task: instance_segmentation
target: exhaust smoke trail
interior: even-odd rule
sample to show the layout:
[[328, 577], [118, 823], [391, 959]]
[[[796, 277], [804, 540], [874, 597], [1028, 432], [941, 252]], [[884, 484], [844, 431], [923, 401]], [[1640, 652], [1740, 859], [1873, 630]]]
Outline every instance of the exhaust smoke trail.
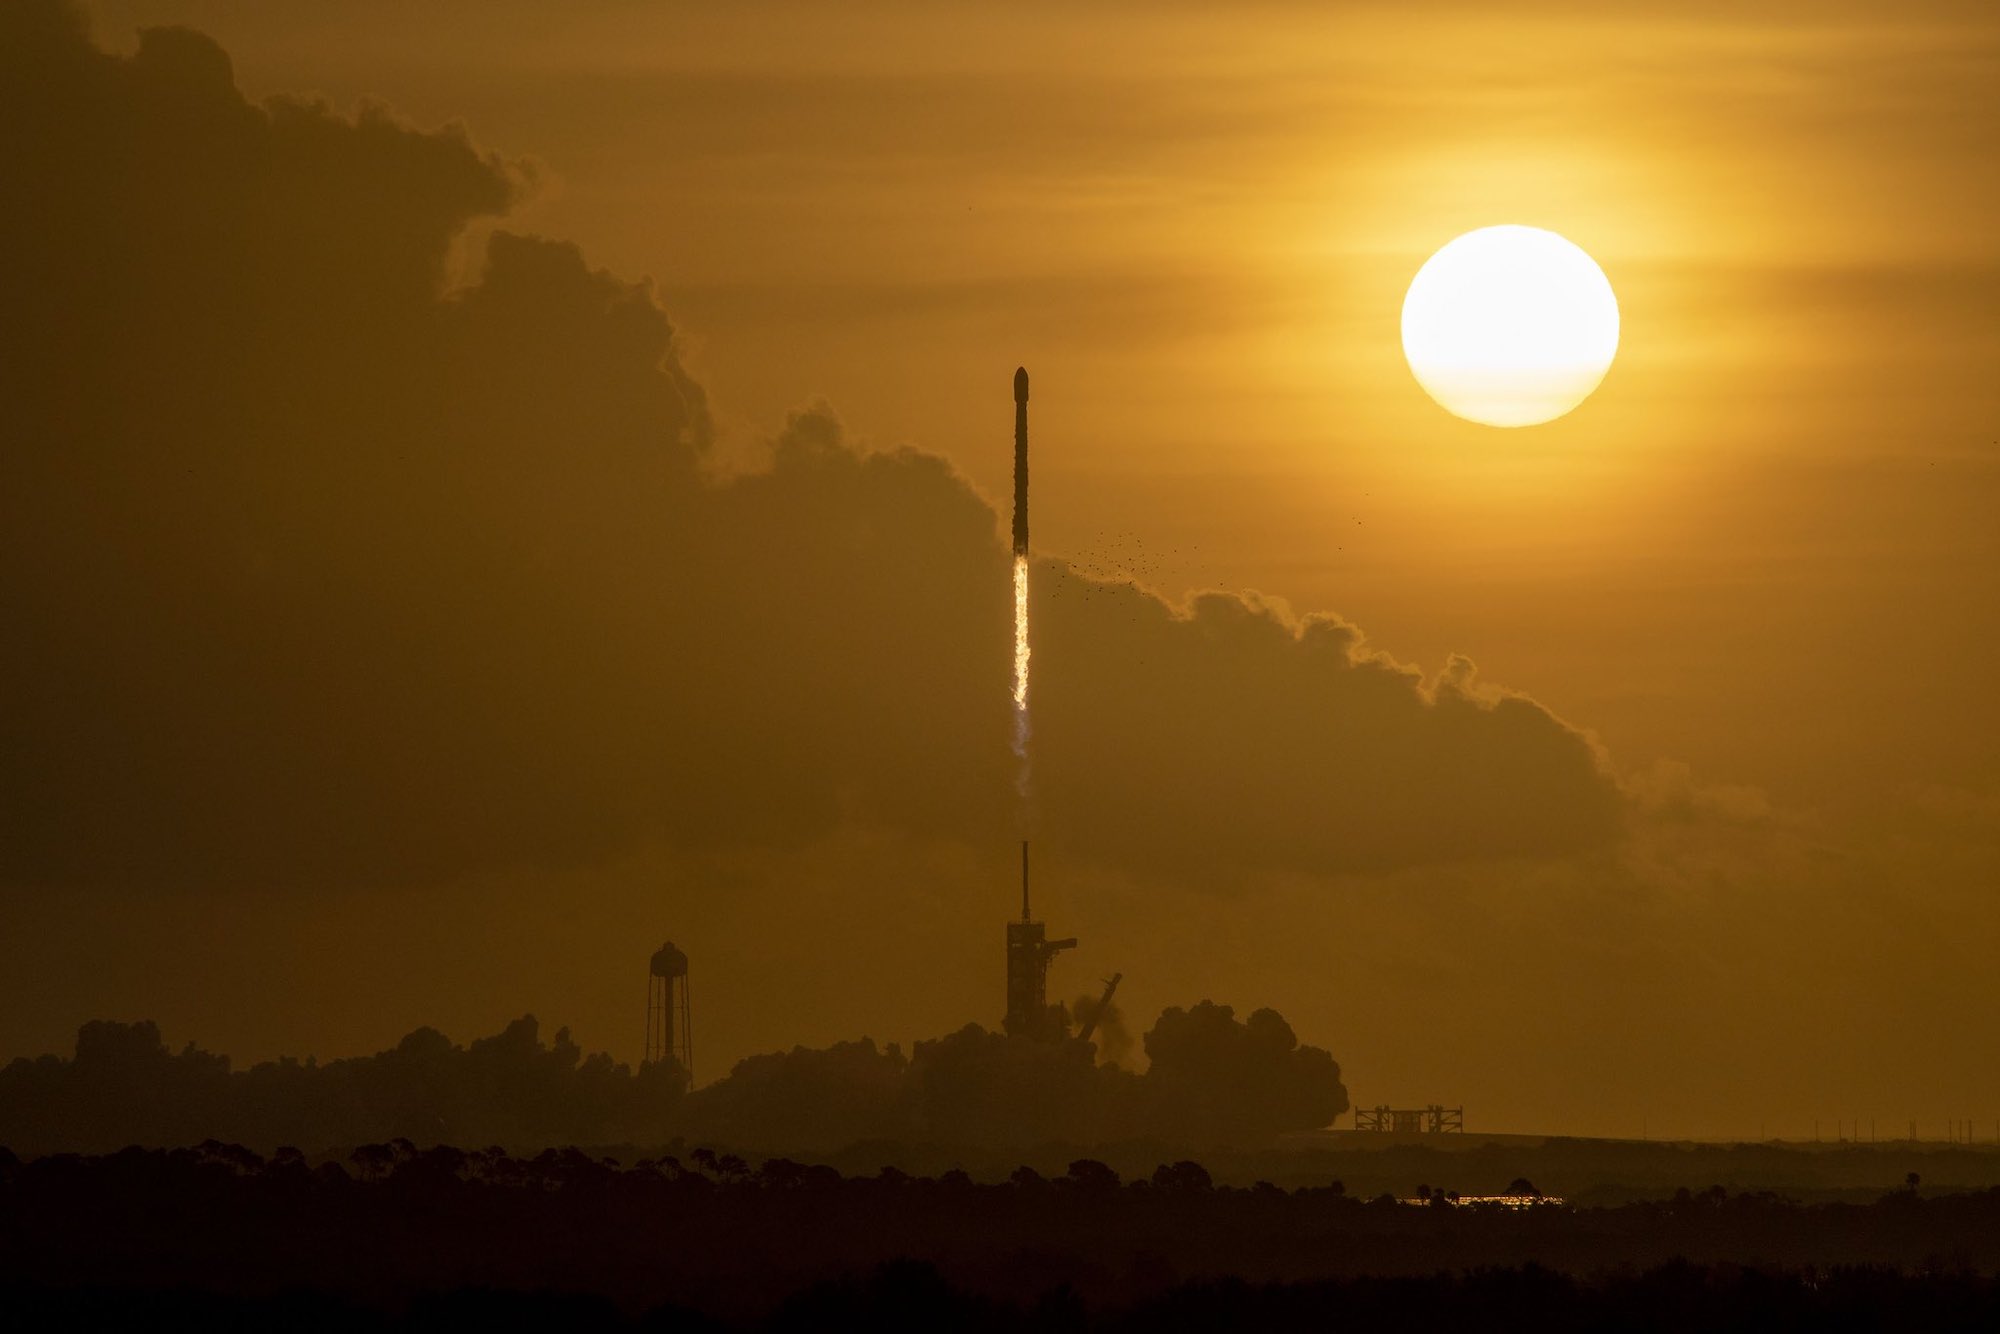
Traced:
[[1025, 807], [1029, 794], [1030, 770], [1029, 749], [1030, 724], [1028, 704], [1030, 650], [1028, 612], [1028, 503], [1027, 406], [1029, 398], [1029, 379], [1024, 367], [1017, 369], [1012, 382], [1015, 408], [1014, 510], [1013, 517], [1014, 652], [1012, 686], [1013, 714], [1013, 749], [1018, 761], [1016, 787]]

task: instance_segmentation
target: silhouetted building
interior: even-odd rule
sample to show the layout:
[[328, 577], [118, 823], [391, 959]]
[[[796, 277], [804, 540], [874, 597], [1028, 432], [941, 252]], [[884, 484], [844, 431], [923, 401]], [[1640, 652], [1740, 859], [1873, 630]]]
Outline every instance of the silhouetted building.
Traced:
[[1028, 842], [1022, 841], [1022, 919], [1007, 925], [1007, 1011], [1003, 1026], [1008, 1034], [1026, 1036], [1050, 1042], [1067, 1036], [1068, 1021], [1062, 1005], [1049, 1006], [1046, 996], [1047, 969], [1054, 955], [1077, 944], [1075, 937], [1051, 941], [1046, 938], [1044, 924], [1031, 919], [1028, 872]]
[[1464, 1133], [1462, 1108], [1449, 1108], [1434, 1104], [1421, 1108], [1398, 1109], [1383, 1105], [1370, 1109], [1356, 1108], [1356, 1130], [1382, 1133], [1421, 1134]]
[[649, 968], [646, 1045], [644, 1059], [646, 1063], [677, 1062], [692, 1085], [691, 1013], [688, 996], [688, 957], [670, 941], [653, 954]]

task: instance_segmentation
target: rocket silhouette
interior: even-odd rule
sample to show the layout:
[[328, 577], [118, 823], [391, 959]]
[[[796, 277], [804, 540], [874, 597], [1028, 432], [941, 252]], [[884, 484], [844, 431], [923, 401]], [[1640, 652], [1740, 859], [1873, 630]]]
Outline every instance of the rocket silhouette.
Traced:
[[1016, 369], [1013, 379], [1013, 391], [1015, 406], [1015, 440], [1013, 533], [1014, 555], [1020, 559], [1028, 556], [1028, 457], [1027, 406], [1029, 398], [1029, 378], [1024, 366]]

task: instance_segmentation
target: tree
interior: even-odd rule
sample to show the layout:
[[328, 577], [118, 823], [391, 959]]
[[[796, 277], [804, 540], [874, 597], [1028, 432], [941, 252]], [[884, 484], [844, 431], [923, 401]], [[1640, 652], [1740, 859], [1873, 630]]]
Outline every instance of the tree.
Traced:
[[1206, 1191], [1212, 1189], [1212, 1175], [1199, 1163], [1183, 1159], [1170, 1165], [1160, 1164], [1152, 1175], [1153, 1186], [1184, 1191]]
[[1116, 1171], [1100, 1161], [1091, 1159], [1080, 1159], [1070, 1162], [1065, 1179], [1077, 1188], [1095, 1191], [1116, 1189], [1121, 1181]]

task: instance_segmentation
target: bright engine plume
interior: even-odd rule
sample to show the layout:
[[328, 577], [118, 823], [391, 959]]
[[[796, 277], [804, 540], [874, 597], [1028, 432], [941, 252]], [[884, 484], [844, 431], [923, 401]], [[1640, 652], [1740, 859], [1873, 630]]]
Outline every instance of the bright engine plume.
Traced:
[[1025, 368], [1017, 368], [1014, 376], [1015, 430], [1013, 538], [1014, 638], [1012, 689], [1013, 713], [1013, 750], [1019, 762], [1017, 785], [1023, 798], [1027, 795], [1028, 773], [1029, 712], [1028, 707], [1030, 649], [1028, 604], [1029, 580], [1027, 413], [1029, 379]]
[[1015, 713], [1015, 751], [1025, 758], [1027, 734], [1027, 710], [1030, 656], [1028, 609], [1028, 563], [1025, 557], [1017, 555], [1014, 560], [1013, 574], [1014, 594], [1014, 628], [1015, 638], [1013, 664], [1012, 696]]

